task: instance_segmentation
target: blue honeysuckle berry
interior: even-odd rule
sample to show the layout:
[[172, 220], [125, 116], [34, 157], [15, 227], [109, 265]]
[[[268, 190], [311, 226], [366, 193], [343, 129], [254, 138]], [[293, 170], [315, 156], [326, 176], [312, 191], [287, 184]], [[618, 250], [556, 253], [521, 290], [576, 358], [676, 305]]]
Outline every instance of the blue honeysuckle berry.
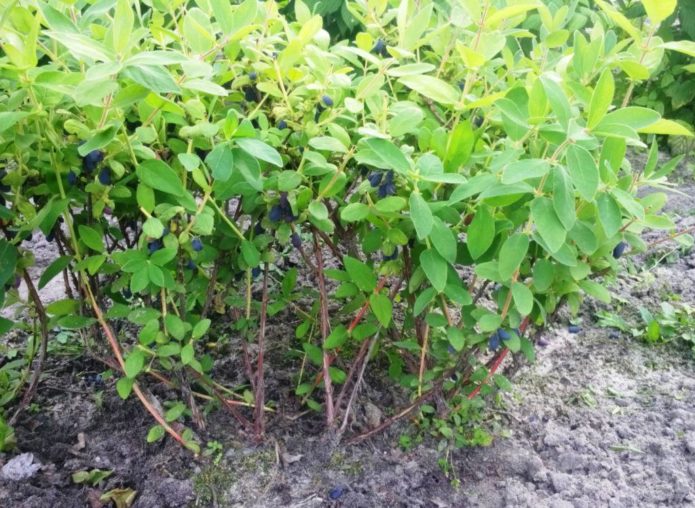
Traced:
[[281, 120], [277, 123], [277, 127], [279, 130], [283, 130], [287, 128], [287, 123], [284, 119], [282, 120]]
[[617, 244], [615, 248], [613, 250], [612, 254], [615, 259], [619, 259], [622, 256], [628, 245], [626, 242], [622, 241], [621, 242]]
[[498, 328], [497, 333], [502, 341], [506, 341], [510, 339], [512, 337], [511, 336], [508, 331], [507, 331], [503, 329], [499, 329]]
[[73, 186], [77, 183], [77, 176], [72, 170], [68, 172], [67, 177], [67, 181], [68, 185]]
[[283, 211], [280, 205], [274, 205], [270, 210], [268, 217], [272, 222], [278, 222], [282, 219], [283, 215]]
[[162, 242], [159, 240], [153, 240], [148, 243], [148, 249], [150, 254], [151, 254], [162, 248]]
[[337, 486], [333, 488], [329, 491], [328, 495], [331, 500], [337, 500], [344, 495], [347, 490], [346, 486], [342, 486]]
[[104, 158], [104, 153], [100, 150], [93, 150], [83, 157], [83, 168], [86, 172], [91, 173], [98, 165]]
[[111, 173], [109, 168], [103, 168], [99, 173], [98, 177], [99, 181], [102, 185], [110, 185], [111, 183]]
[[500, 347], [501, 343], [501, 339], [499, 335], [498, 331], [497, 331], [489, 337], [488, 343], [488, 347], [490, 351], [495, 351]]
[[383, 177], [383, 173], [381, 172], [374, 172], [369, 175], [368, 180], [370, 184], [373, 188], [376, 188], [381, 182]]
[[132, 291], [131, 293], [130, 289], [127, 288], [123, 290], [122, 289], [121, 295], [126, 299], [130, 299], [132, 296]]
[[260, 100], [259, 93], [255, 86], [246, 85], [248, 86], [243, 87], [244, 93], [244, 97], [247, 102], [259, 102]]
[[256, 72], [255, 71], [251, 71], [248, 75], [249, 79], [252, 81], [256, 81], [258, 76]]
[[385, 183], [378, 187], [379, 188], [377, 193], [379, 198], [385, 198], [385, 197], [394, 195], [396, 192], [396, 188], [394, 184], [392, 183]]
[[389, 55], [385, 42], [381, 39], [377, 39], [371, 51], [373, 53], [379, 55], [383, 57], [388, 57]]
[[191, 260], [190, 259], [187, 261], [186, 268], [192, 270], [193, 270], [196, 268], [196, 264]]
[[258, 277], [261, 273], [261, 268], [259, 267], [254, 267], [251, 272], [252, 276], [254, 279]]
[[390, 255], [382, 254], [382, 257], [383, 261], [387, 261], [394, 260], [398, 257], [398, 248], [396, 247], [395, 246], [393, 251]]
[[198, 252], [202, 250], [203, 249], [203, 245], [202, 241], [198, 238], [194, 238], [191, 242], [191, 246], [194, 251]]
[[253, 232], [254, 232], [254, 236], [258, 236], [264, 233], [265, 231], [260, 221], [258, 222], [256, 222]]
[[483, 122], [483, 121], [482, 117], [478, 116], [475, 116], [473, 120], [473, 124], [478, 128], [482, 126]]
[[300, 235], [295, 232], [296, 233], [292, 233], [290, 240], [293, 247], [297, 249], [301, 248], [302, 242]]
[[466, 81], [464, 80], [459, 80], [457, 84], [458, 87], [460, 91], [463, 91], [465, 87]]
[[321, 99], [323, 103], [324, 104], [328, 107], [330, 107], [334, 105], [334, 103], [331, 97], [327, 95], [323, 95]]
[[569, 333], [576, 334], [580, 333], [582, 330], [582, 328], [580, 326], [576, 325], [569, 325], [568, 328]]

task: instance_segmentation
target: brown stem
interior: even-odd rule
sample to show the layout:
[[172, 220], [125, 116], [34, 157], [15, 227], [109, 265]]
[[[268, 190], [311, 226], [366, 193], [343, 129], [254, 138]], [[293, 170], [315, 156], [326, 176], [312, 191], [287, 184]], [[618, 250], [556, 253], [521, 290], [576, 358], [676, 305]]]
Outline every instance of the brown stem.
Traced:
[[[20, 414], [29, 404], [33, 398], [37, 390], [41, 374], [43, 370], [47, 352], [48, 332], [48, 319], [39, 295], [26, 269], [22, 269], [22, 276], [27, 286], [29, 295], [34, 305], [39, 319], [41, 338], [39, 355], [28, 387], [14, 414], [9, 421], [10, 426], [15, 424]], [[27, 368], [31, 368], [30, 364]]]
[[203, 308], [201, 312], [201, 319], [206, 318], [213, 298], [218, 275], [220, 261], [219, 258], [214, 263], [212, 272], [210, 278], [209, 283], [206, 294], [206, 299]]
[[256, 406], [255, 409], [254, 419], [256, 439], [261, 440], [265, 430], [265, 414], [263, 409], [265, 404], [264, 373], [264, 354], [268, 298], [268, 263], [265, 263], [264, 268], [260, 323], [259, 325], [258, 348], [259, 348], [257, 361], [256, 374], [255, 399], [254, 402]]
[[[318, 241], [318, 236], [314, 229], [314, 241], [315, 253], [317, 264], [317, 274], [320, 297], [320, 327], [323, 345], [326, 342], [329, 332], [328, 298], [325, 283], [323, 267], [323, 259], [321, 251], [321, 247]], [[333, 400], [333, 391], [332, 384], [329, 372], [330, 360], [329, 354], [324, 348], [323, 355], [323, 379], [325, 392], [326, 406], [326, 423], [329, 428], [333, 427], [335, 418]]]

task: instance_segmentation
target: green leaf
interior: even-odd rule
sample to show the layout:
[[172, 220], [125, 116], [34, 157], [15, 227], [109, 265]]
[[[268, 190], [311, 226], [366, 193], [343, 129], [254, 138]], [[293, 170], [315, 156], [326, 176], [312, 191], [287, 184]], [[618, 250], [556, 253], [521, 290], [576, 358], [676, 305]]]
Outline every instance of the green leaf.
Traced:
[[346, 255], [343, 259], [345, 268], [352, 282], [358, 286], [362, 291], [369, 292], [373, 291], [376, 288], [377, 282], [376, 276], [371, 268], [367, 265], [356, 259]]
[[392, 303], [388, 296], [380, 293], [370, 295], [370, 306], [379, 323], [385, 328], [389, 326], [392, 315]]
[[525, 160], [516, 161], [509, 164], [505, 167], [502, 178], [502, 183], [507, 184], [512, 184], [529, 179], [543, 177], [550, 169], [550, 164], [546, 161], [542, 159], [523, 159]]
[[682, 124], [672, 120], [662, 119], [646, 127], [637, 129], [639, 133], [648, 134], [654, 134], [674, 136], [681, 136], [694, 137], [693, 133], [689, 128]]
[[196, 340], [204, 336], [207, 332], [211, 324], [211, 320], [206, 318], [201, 320], [193, 327], [192, 334], [192, 339]]
[[566, 237], [566, 230], [556, 214], [552, 201], [548, 198], [544, 197], [537, 197], [531, 204], [531, 213], [539, 234], [550, 250], [551, 254], [557, 252], [564, 244]]
[[254, 243], [245, 239], [241, 244], [241, 251], [244, 262], [251, 268], [254, 268], [260, 265], [261, 259], [261, 255]]
[[433, 227], [430, 236], [430, 240], [437, 251], [449, 264], [454, 264], [456, 260], [458, 243], [455, 235], [451, 228], [445, 224], [442, 220], [437, 217], [434, 217]]
[[345, 343], [348, 338], [348, 334], [347, 330], [344, 325], [340, 325], [333, 330], [326, 339], [323, 345], [323, 349], [333, 349], [337, 348], [341, 346]]
[[546, 76], [539, 77], [540, 78], [548, 100], [553, 111], [564, 129], [567, 130], [569, 125], [569, 120], [571, 116], [571, 109], [566, 95], [558, 83]]
[[598, 188], [599, 182], [599, 175], [598, 168], [591, 154], [585, 149], [575, 144], [573, 144], [568, 147], [566, 154], [566, 159], [570, 176], [575, 187], [582, 198], [587, 201], [591, 202]]
[[671, 15], [675, 11], [677, 4], [677, 0], [642, 0], [645, 9], [652, 25], [656, 25], [660, 23]]
[[566, 230], [571, 229], [576, 221], [576, 214], [574, 190], [563, 166], [556, 166], [553, 170], [553, 197], [552, 195], [554, 209], [558, 217]]
[[369, 206], [362, 203], [351, 203], [342, 209], [340, 215], [342, 220], [346, 222], [356, 222], [365, 219], [369, 215], [370, 211]]
[[16, 247], [5, 239], [0, 239], [0, 260], [3, 260], [0, 264], [0, 287], [4, 286], [6, 282], [13, 278], [16, 269], [17, 251]]
[[310, 139], [309, 146], [318, 150], [320, 150], [338, 153], [343, 153], [347, 152], [347, 148], [341, 141], [336, 138], [328, 136], [319, 136]]
[[127, 377], [133, 379], [141, 372], [144, 367], [145, 361], [145, 357], [143, 352], [138, 349], [134, 349], [127, 357], [125, 361], [124, 371]]
[[176, 172], [163, 161], [156, 159], [151, 159], [141, 162], [136, 169], [136, 173], [141, 182], [154, 189], [159, 191], [179, 197], [184, 196], [184, 190], [180, 179]]
[[185, 336], [186, 332], [186, 326], [181, 318], [180, 318], [174, 314], [167, 314], [164, 320], [166, 330], [168, 334], [178, 340], [182, 340]]
[[277, 150], [264, 142], [260, 140], [252, 138], [237, 138], [235, 141], [238, 146], [247, 153], [255, 158], [269, 163], [278, 167], [282, 167], [283, 165], [282, 159]]
[[326, 206], [323, 202], [319, 201], [313, 201], [309, 204], [308, 209], [309, 213], [317, 220], [321, 221], [329, 219], [329, 214], [328, 210]]
[[99, 131], [87, 141], [78, 147], [78, 151], [79, 155], [84, 156], [91, 152], [102, 148], [108, 145], [114, 138], [118, 130], [116, 126], [111, 125], [106, 127]]
[[673, 50], [687, 55], [695, 58], [695, 41], [685, 40], [681, 40], [679, 41], [671, 41], [661, 44], [660, 47], [663, 48]]
[[592, 296], [602, 302], [607, 304], [611, 302], [611, 296], [609, 291], [601, 284], [591, 281], [587, 280], [579, 281], [579, 285], [588, 295]]
[[511, 290], [512, 290], [513, 299], [517, 309], [522, 316], [528, 315], [532, 310], [534, 301], [532, 291], [524, 284], [516, 281], [512, 286]]
[[406, 205], [406, 201], [403, 197], [397, 196], [390, 196], [385, 198], [381, 199], [376, 203], [375, 207], [379, 212], [384, 213], [393, 213], [398, 212], [403, 209]]
[[96, 319], [83, 316], [75, 315], [69, 315], [61, 318], [58, 322], [59, 326], [65, 329], [69, 329], [74, 330], [84, 328], [93, 324], [96, 323]]
[[597, 203], [599, 215], [598, 219], [601, 224], [606, 235], [609, 238], [616, 234], [622, 226], [622, 216], [620, 208], [613, 197], [606, 193], [600, 193], [597, 199]]
[[489, 206], [481, 205], [478, 209], [473, 220], [469, 226], [467, 233], [467, 238], [466, 243], [470, 254], [473, 259], [478, 259], [481, 255], [485, 253], [492, 244], [495, 236], [495, 219]]
[[440, 79], [431, 76], [423, 75], [407, 75], [399, 78], [398, 81], [409, 88], [432, 100], [441, 104], [450, 105], [458, 103], [460, 98], [460, 92], [448, 83]]
[[143, 233], [149, 237], [157, 239], [162, 237], [164, 231], [164, 227], [162, 223], [158, 218], [154, 217], [149, 217], [143, 224]]
[[366, 148], [357, 152], [355, 156], [356, 160], [361, 163], [370, 165], [380, 169], [391, 169], [402, 174], [406, 174], [410, 169], [410, 165], [407, 159], [401, 150], [391, 142], [387, 140], [379, 138], [370, 138], [363, 143]]
[[148, 443], [152, 443], [156, 442], [160, 440], [165, 436], [165, 432], [164, 428], [160, 425], [154, 425], [148, 431], [146, 439]]
[[598, 81], [592, 95], [587, 114], [587, 128], [592, 129], [598, 125], [605, 115], [613, 101], [615, 89], [613, 74], [611, 68], [607, 67], [602, 73]]
[[92, 228], [88, 226], [83, 225], [79, 225], [78, 229], [80, 240], [91, 249], [98, 252], [104, 252], [104, 247], [102, 241], [102, 236], [99, 232]]
[[186, 365], [190, 364], [193, 360], [195, 354], [193, 345], [190, 342], [182, 347], [180, 355], [182, 365]]
[[119, 396], [124, 400], [130, 395], [135, 380], [125, 377], [119, 379], [116, 384], [116, 389]]
[[453, 349], [457, 352], [462, 351], [465, 345], [465, 336], [463, 332], [460, 328], [453, 327], [449, 327], [447, 331], [447, 336], [449, 343]]
[[527, 234], [517, 233], [508, 238], [503, 244], [500, 250], [499, 257], [499, 263], [498, 267], [500, 275], [504, 280], [510, 279], [518, 268], [525, 257], [527, 253], [529, 245], [529, 240]]
[[166, 67], [151, 65], [141, 65], [135, 66], [129, 65], [123, 70], [121, 74], [149, 90], [157, 94], [178, 93], [181, 91]]
[[212, 176], [215, 180], [222, 182], [228, 181], [232, 174], [234, 163], [234, 157], [233, 152], [227, 144], [218, 144], [205, 158], [205, 163], [210, 168]]
[[631, 106], [629, 107], [621, 108], [605, 115], [595, 129], [596, 131], [609, 132], [613, 129], [621, 127], [628, 127], [635, 130], [642, 129], [654, 124], [662, 117], [657, 111], [642, 107]]
[[130, 0], [117, 0], [112, 28], [113, 40], [113, 46], [117, 53], [123, 53], [127, 46], [132, 32], [134, 21], [133, 9]]
[[445, 260], [433, 249], [429, 249], [422, 252], [420, 256], [420, 264], [427, 278], [430, 282], [435, 290], [440, 293], [443, 292], [446, 286], [448, 271], [448, 266]]
[[434, 222], [431, 210], [419, 192], [414, 192], [410, 194], [409, 203], [411, 219], [414, 225], [418, 237], [421, 241], [428, 236], [432, 230]]
[[533, 281], [535, 289], [539, 292], [544, 292], [549, 289], [553, 282], [555, 269], [553, 263], [545, 259], [540, 259], [535, 262], [533, 269]]
[[[55, 260], [45, 269], [40, 278], [38, 284], [38, 289], [41, 289], [57, 275], [63, 271], [69, 265], [72, 260], [72, 256], [61, 256]], [[8, 262], [0, 254], [0, 259], [3, 259], [3, 263]], [[1, 285], [5, 282], [0, 282]]]

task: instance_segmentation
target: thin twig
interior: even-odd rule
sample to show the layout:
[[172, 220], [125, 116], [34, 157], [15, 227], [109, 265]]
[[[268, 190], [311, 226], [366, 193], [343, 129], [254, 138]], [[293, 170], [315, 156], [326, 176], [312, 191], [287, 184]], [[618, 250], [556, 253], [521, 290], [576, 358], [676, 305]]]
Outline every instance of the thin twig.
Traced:
[[[48, 332], [48, 320], [44, 306], [27, 270], [23, 268], [22, 275], [27, 286], [29, 295], [33, 303], [39, 319], [41, 336], [40, 349], [35, 368], [34, 368], [31, 380], [27, 389], [15, 412], [9, 421], [10, 426], [15, 424], [20, 414], [29, 404], [33, 398], [37, 390], [41, 374], [43, 370], [47, 352]], [[32, 368], [30, 364], [27, 368]]]
[[264, 381], [264, 354], [268, 298], [268, 263], [265, 263], [264, 268], [260, 322], [259, 326], [258, 347], [259, 348], [257, 362], [256, 373], [255, 402], [256, 406], [254, 414], [254, 418], [256, 439], [260, 440], [265, 430], [265, 414], [263, 410], [265, 402], [264, 398], [265, 394]]
[[[323, 260], [321, 251], [321, 247], [318, 241], [318, 236], [314, 229], [314, 241], [315, 253], [317, 264], [317, 274], [320, 297], [320, 326], [323, 345], [325, 343], [329, 334], [328, 300], [323, 269]], [[324, 349], [323, 354], [323, 379], [325, 392], [326, 406], [326, 423], [329, 428], [333, 427], [335, 418], [332, 392], [333, 392], [329, 370], [330, 360], [328, 352]]]

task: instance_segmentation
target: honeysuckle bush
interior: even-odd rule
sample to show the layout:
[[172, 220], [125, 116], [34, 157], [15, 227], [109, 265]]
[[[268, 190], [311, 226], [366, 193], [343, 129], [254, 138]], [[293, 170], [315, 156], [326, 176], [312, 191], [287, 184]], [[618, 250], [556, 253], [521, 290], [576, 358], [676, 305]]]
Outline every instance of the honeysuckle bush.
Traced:
[[[333, 42], [320, 17], [299, 0], [290, 8], [274, 2], [209, 0], [168, 2], [20, 0], [3, 9], [0, 21], [0, 143], [3, 169], [0, 298], [6, 307], [18, 301], [15, 278], [21, 276], [38, 323], [27, 366], [40, 374], [50, 329], [76, 329], [117, 376], [116, 390], [123, 398], [135, 394], [157, 421], [147, 439], [169, 435], [197, 452], [197, 436], [180, 423], [204, 424], [204, 411], [217, 405], [229, 410], [240, 428], [261, 438], [275, 402], [266, 397], [263, 372], [281, 364], [294, 367], [293, 389], [299, 403], [324, 414], [328, 430], [343, 435], [362, 380], [382, 373], [412, 398], [404, 408], [385, 408], [386, 421], [351, 440], [355, 442], [420, 409], [435, 432], [458, 445], [487, 442], [488, 437], [475, 426], [483, 396], [510, 384], [498, 369], [509, 352], [534, 358], [531, 330], [541, 328], [563, 302], [576, 312], [586, 296], [606, 301], [611, 297], [600, 279], [617, 271], [621, 254], [645, 251], [644, 229], [674, 230], [673, 222], [660, 212], [667, 198], [661, 191], [637, 196], [641, 187], [665, 188], [678, 159], [660, 166], [654, 134], [691, 135], [687, 129], [649, 109], [630, 105], [636, 83], [657, 70], [666, 50], [693, 56], [693, 42], [663, 42], [655, 32], [675, 7], [675, 1], [643, 1], [649, 21], [637, 26], [608, 1], [349, 1], [342, 8], [359, 24], [354, 39]], [[33, 282], [26, 270], [34, 263], [27, 237], [41, 233], [55, 244], [57, 259]], [[230, 354], [246, 384], [226, 387], [213, 376], [213, 366]], [[48, 304], [35, 291], [63, 273], [67, 298]], [[217, 353], [207, 347], [223, 341], [222, 325], [230, 322], [240, 341], [231, 352]], [[627, 149], [645, 149], [652, 143], [645, 168], [633, 168], [625, 157]], [[294, 338], [268, 332], [273, 324], [288, 319], [296, 326]], [[162, 383], [179, 397], [159, 403], [148, 389]], [[40, 378], [34, 374], [19, 409], [30, 398]], [[2, 332], [28, 325], [3, 319]], [[268, 362], [268, 348], [282, 351]]]

